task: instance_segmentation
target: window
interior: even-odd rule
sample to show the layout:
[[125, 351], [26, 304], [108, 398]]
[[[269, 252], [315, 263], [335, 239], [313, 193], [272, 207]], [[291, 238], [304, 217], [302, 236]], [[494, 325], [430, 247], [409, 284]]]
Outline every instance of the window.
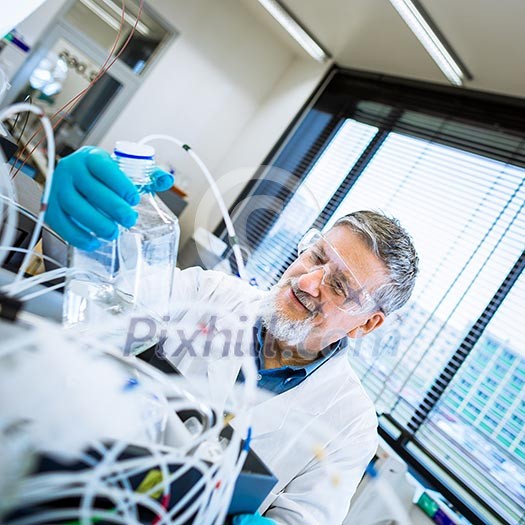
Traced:
[[497, 421], [493, 418], [489, 416], [485, 416], [484, 421], [489, 427], [489, 428], [494, 429], [497, 425]]
[[[55, 124], [56, 151], [59, 156], [67, 155], [85, 143], [97, 143], [137, 90], [164, 48], [178, 34], [147, 5], [142, 10], [140, 20], [136, 23], [139, 5], [137, 0], [128, 0], [125, 4], [111, 0], [72, 0], [65, 3], [61, 10], [45, 32], [38, 45], [33, 47], [29, 56], [14, 77], [7, 102], [21, 101], [29, 97], [37, 101], [49, 117], [58, 112], [60, 118]], [[30, 117], [21, 141], [29, 140], [40, 125], [39, 119]], [[92, 86], [102, 67], [112, 66]]]
[[[474, 523], [515, 523], [524, 519], [525, 461], [522, 430], [515, 429], [525, 417], [522, 389], [525, 370], [525, 328], [520, 318], [525, 291], [523, 281], [525, 225], [525, 104], [494, 98], [483, 99], [454, 91], [351, 72], [337, 72], [303, 119], [320, 109], [333, 117], [330, 136], [317, 135], [317, 158], [300, 173], [290, 170], [296, 192], [288, 191], [282, 211], [268, 224], [253, 220], [250, 240], [258, 239], [247, 266], [261, 287], [271, 286], [294, 257], [296, 240], [311, 226], [328, 229], [339, 216], [360, 209], [379, 209], [398, 218], [412, 234], [421, 259], [421, 272], [411, 302], [385, 326], [350, 348], [350, 361], [377, 406], [382, 435], [420, 475], [426, 476]], [[297, 130], [284, 149], [288, 157], [299, 149], [291, 146]], [[249, 197], [243, 201], [244, 220], [247, 215]], [[271, 163], [280, 164], [282, 150]]]
[[[352, 363], [361, 373], [380, 413], [387, 413], [405, 427], [412, 423], [414, 412], [425, 399], [436, 378], [436, 370], [444, 368], [465, 337], [466, 329], [479, 318], [520, 255], [525, 221], [518, 213], [525, 194], [520, 188], [525, 172], [519, 168], [419, 139], [391, 132], [373, 159], [336, 210], [327, 227], [339, 216], [359, 208], [380, 208], [399, 218], [412, 234], [421, 256], [421, 273], [412, 304], [402, 316], [405, 335], [396, 356], [384, 358], [381, 365], [371, 358], [365, 365], [361, 359]], [[451, 453], [455, 448], [447, 444], [455, 442], [461, 445], [461, 450], [486, 450], [488, 446], [478, 435], [467, 430], [479, 427], [488, 397], [477, 398], [472, 391], [485, 381], [499, 393], [493, 405], [495, 417], [488, 420], [491, 430], [501, 427], [512, 398], [501, 386], [509, 367], [502, 343], [509, 336], [499, 328], [477, 342], [482, 351], [481, 368], [489, 372], [472, 374], [470, 370], [479, 368], [475, 348], [455, 387], [466, 400], [454, 410], [433, 412], [417, 434], [419, 441], [439, 456], [457, 458], [448, 465], [456, 474], [461, 472], [463, 482], [473, 478], [473, 469], [481, 473], [488, 484], [474, 483], [472, 487], [482, 498], [494, 494], [493, 473], [496, 466], [487, 467], [489, 453], [484, 453], [485, 463], [478, 466], [477, 458]], [[520, 502], [516, 483], [508, 480], [513, 489], [498, 481], [501, 498], [493, 502], [504, 512], [509, 504], [516, 509], [509, 517], [509, 523], [519, 514]], [[512, 464], [513, 443], [506, 431], [500, 431], [490, 446], [506, 449], [510, 454], [506, 461], [497, 466]], [[425, 322], [410, 326], [410, 312], [417, 309], [425, 313]], [[507, 334], [515, 333], [515, 355], [520, 353], [517, 334], [522, 328], [518, 321], [514, 330], [509, 326]], [[456, 336], [453, 345], [442, 344], [444, 334]], [[502, 182], [495, 191], [495, 181], [500, 178]], [[437, 221], [441, 221], [438, 229], [431, 227]], [[517, 303], [508, 308], [520, 309]], [[461, 169], [463, 177], [456, 176]], [[425, 360], [433, 364], [426, 367]]]
[[470, 402], [468, 403], [467, 404], [467, 409], [474, 414], [478, 415], [482, 411], [476, 405]]
[[[131, 33], [132, 29], [136, 24], [136, 30], [127, 46], [119, 58], [137, 74], [142, 73], [152, 57], [161, 45], [169, 38], [170, 34], [167, 29], [151, 11], [148, 6], [143, 7], [138, 23], [136, 20], [139, 9], [137, 0], [126, 3], [126, 10], [118, 43], [114, 54], [118, 54]], [[120, 27], [122, 14], [122, 2], [113, 0], [77, 0], [66, 13], [65, 20], [82, 32], [107, 52], [112, 49]]]
[[511, 380], [512, 381], [512, 385], [520, 389], [524, 386], [525, 382], [525, 380], [514, 375]]
[[477, 392], [478, 397], [484, 400], [488, 399], [490, 397], [486, 393], [480, 390], [478, 390], [478, 394]]
[[334, 184], [339, 185], [377, 132], [377, 128], [348, 119], [341, 127], [336, 135], [311, 169], [292, 199], [284, 207], [279, 218], [253, 253], [247, 263], [247, 270], [260, 286], [267, 287], [274, 283], [282, 269], [275, 262], [285, 260], [290, 256], [289, 247], [295, 246], [308, 227], [312, 225], [332, 196]]
[[484, 380], [485, 383], [491, 387], [495, 387], [498, 384], [496, 380], [490, 377], [485, 377]]

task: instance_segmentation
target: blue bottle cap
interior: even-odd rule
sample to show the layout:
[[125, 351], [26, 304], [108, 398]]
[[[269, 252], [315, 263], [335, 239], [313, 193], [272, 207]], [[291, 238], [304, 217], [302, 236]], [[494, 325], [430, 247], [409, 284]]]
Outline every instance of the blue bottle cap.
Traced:
[[117, 141], [115, 145], [114, 152], [115, 155], [121, 157], [134, 159], [149, 160], [153, 160], [155, 153], [154, 148], [146, 144], [142, 144], [126, 141]]

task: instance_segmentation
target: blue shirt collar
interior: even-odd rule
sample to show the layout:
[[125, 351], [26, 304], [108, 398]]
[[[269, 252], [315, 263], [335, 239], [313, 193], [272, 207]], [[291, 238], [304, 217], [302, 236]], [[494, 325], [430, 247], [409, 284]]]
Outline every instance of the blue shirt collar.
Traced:
[[[312, 373], [340, 350], [346, 348], [347, 344], [346, 337], [333, 343], [324, 349], [322, 351], [323, 356], [306, 365], [286, 365], [275, 370], [289, 370], [291, 374], [294, 370], [306, 377]], [[254, 328], [254, 335], [256, 366], [259, 371], [264, 370], [264, 354], [263, 356], [265, 330], [261, 322], [257, 322]]]

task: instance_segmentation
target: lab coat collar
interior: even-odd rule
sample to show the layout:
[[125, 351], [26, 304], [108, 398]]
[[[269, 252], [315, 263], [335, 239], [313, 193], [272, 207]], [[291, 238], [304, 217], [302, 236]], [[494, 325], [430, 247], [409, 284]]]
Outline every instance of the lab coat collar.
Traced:
[[281, 394], [269, 397], [254, 407], [252, 414], [253, 435], [259, 438], [282, 428], [285, 420], [294, 412], [299, 417], [304, 416], [306, 421], [309, 417], [314, 417], [322, 413], [350, 386], [349, 379], [350, 366], [345, 351], [341, 351], [325, 362], [319, 371], [309, 376], [301, 383], [295, 387]]

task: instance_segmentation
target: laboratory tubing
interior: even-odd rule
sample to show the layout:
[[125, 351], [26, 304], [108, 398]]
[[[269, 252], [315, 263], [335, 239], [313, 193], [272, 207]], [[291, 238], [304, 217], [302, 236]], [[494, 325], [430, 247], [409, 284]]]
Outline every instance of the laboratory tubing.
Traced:
[[161, 134], [155, 134], [144, 137], [139, 144], [145, 144], [155, 140], [165, 140], [173, 143], [181, 147], [195, 162], [199, 167], [207, 180], [210, 186], [224, 220], [233, 252], [234, 254], [240, 279], [248, 280], [242, 255], [241, 247], [238, 241], [234, 226], [227, 207], [216, 183], [208, 168], [191, 147], [180, 140], [172, 136]]
[[[177, 218], [155, 194], [148, 190], [154, 165], [154, 149], [150, 146], [121, 141], [116, 143], [113, 156], [120, 168], [135, 184], [141, 197], [136, 209], [138, 216], [135, 226], [128, 229], [121, 227], [119, 237], [112, 241], [103, 241], [99, 248], [90, 252], [71, 247], [69, 251], [69, 264], [75, 271], [68, 279], [65, 296], [64, 319], [66, 325], [102, 333], [127, 353], [137, 354], [155, 344], [168, 319], [169, 307], [173, 290], [173, 280], [180, 230]], [[145, 321], [144, 325], [157, 327], [139, 341], [134, 341], [132, 349], [125, 346], [131, 318], [139, 318]]]

